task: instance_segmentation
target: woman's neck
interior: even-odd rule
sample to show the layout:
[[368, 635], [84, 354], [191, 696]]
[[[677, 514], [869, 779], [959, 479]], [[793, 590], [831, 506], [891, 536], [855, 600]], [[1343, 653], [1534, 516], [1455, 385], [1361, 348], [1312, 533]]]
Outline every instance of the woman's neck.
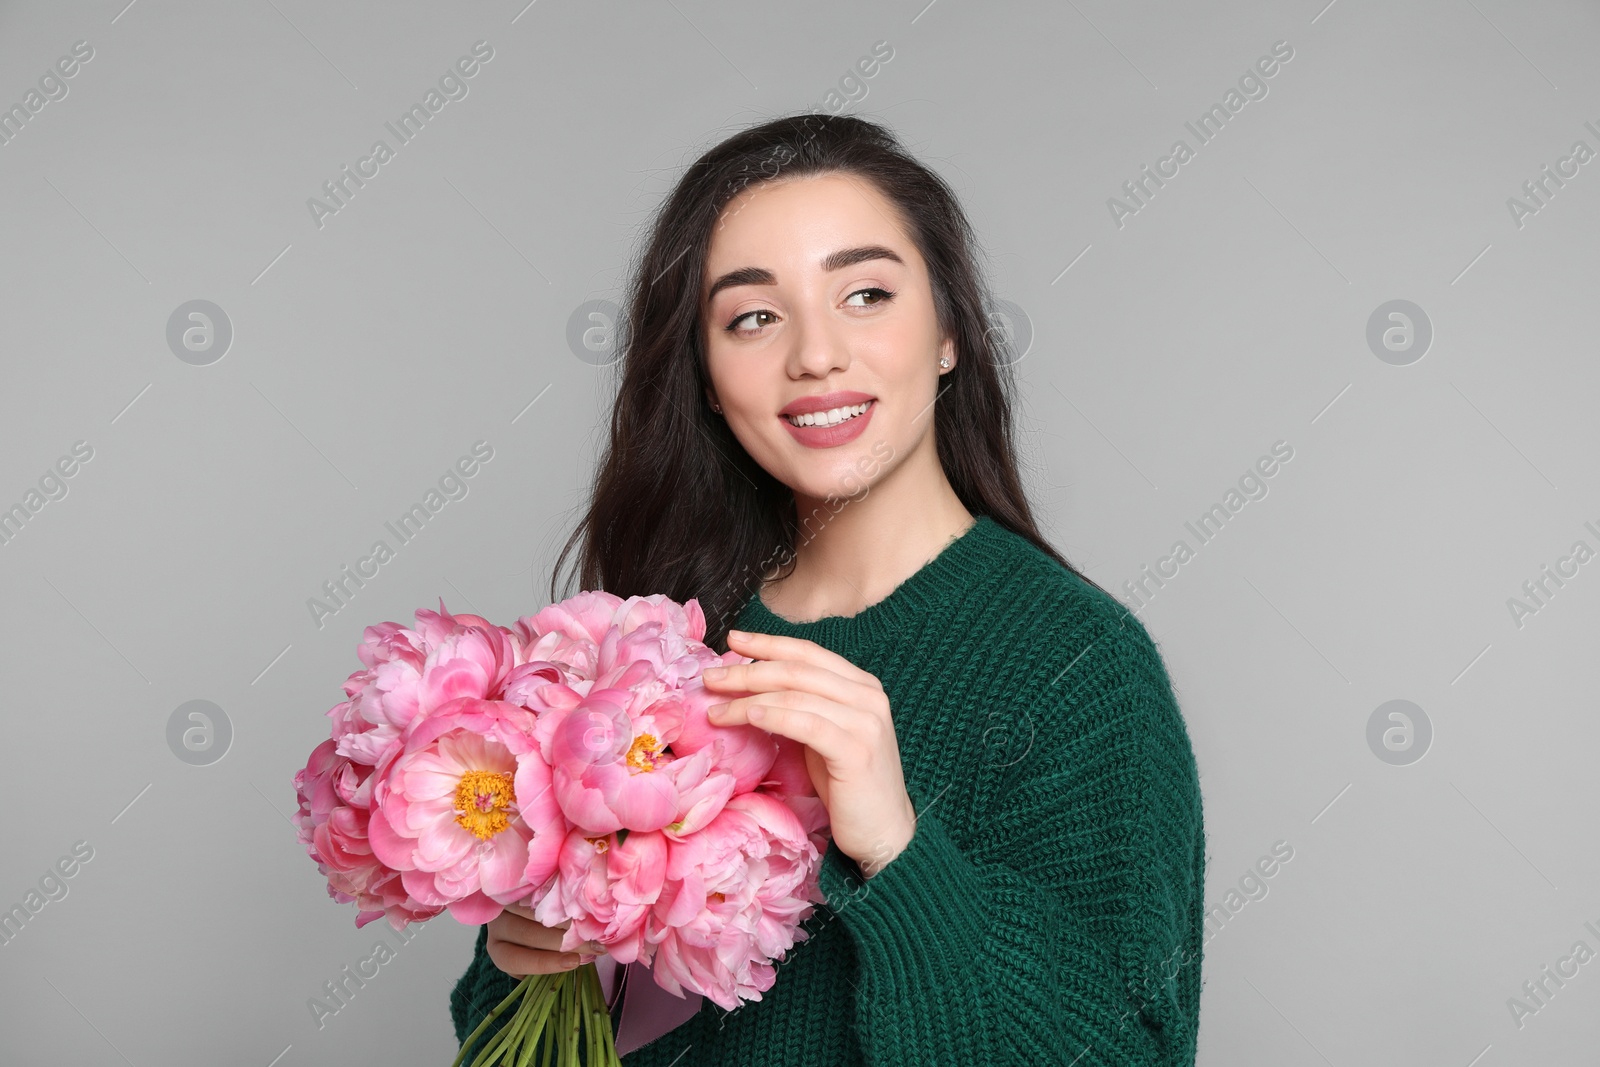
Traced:
[[785, 578], [764, 583], [760, 595], [765, 606], [780, 617], [799, 622], [828, 617], [854, 615], [881, 600], [971, 527], [974, 520], [941, 473], [935, 490], [902, 500], [886, 486], [871, 488], [861, 496], [832, 504], [795, 499], [801, 525], [792, 572]]

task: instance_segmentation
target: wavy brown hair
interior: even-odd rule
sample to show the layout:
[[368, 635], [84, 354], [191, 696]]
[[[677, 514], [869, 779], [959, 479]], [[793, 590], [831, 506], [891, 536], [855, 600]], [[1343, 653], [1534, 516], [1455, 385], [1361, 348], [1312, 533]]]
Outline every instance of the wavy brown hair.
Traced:
[[801, 520], [792, 492], [751, 459], [729, 428], [708, 406], [701, 296], [711, 234], [724, 207], [743, 190], [772, 179], [845, 172], [870, 182], [897, 207], [907, 231], [927, 265], [939, 326], [956, 341], [957, 360], [938, 393], [934, 428], [938, 458], [962, 505], [1023, 536], [1085, 582], [1100, 589], [1045, 541], [1037, 529], [1017, 468], [1011, 398], [1015, 389], [1008, 339], [989, 327], [990, 294], [974, 257], [977, 244], [969, 221], [949, 185], [908, 153], [886, 127], [861, 117], [804, 113], [780, 117], [736, 132], [690, 164], [653, 219], [642, 253], [633, 265], [617, 336], [620, 376], [606, 449], [600, 461], [587, 511], [561, 550], [551, 577], [551, 600], [561, 599], [556, 578], [574, 548], [580, 548], [576, 569], [579, 588], [629, 596], [662, 593], [680, 602], [697, 597], [707, 619], [707, 643], [722, 651], [731, 621], [773, 567], [779, 577], [792, 572], [796, 547], [845, 502], [836, 500]]

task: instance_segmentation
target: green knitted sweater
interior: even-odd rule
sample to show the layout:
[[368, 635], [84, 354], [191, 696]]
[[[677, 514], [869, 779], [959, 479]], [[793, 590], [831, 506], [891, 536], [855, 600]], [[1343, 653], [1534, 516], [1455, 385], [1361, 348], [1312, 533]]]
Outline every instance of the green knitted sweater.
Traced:
[[[733, 628], [801, 637], [833, 650], [878, 677], [890, 699], [907, 789], [919, 816], [911, 843], [870, 881], [832, 844], [825, 854], [819, 880], [828, 903], [817, 906], [762, 997], [727, 1013], [708, 999], [691, 1020], [623, 1058], [626, 1067], [1059, 1064], [1080, 1067], [1164, 1067], [1195, 1062], [1203, 935], [1204, 842], [1197, 770], [1185, 725], [1159, 652], [1143, 627], [1115, 598], [1084, 583], [1024, 538], [985, 515], [885, 598], [855, 615], [795, 623], [773, 614], [756, 594], [743, 606]], [[460, 1042], [516, 984], [486, 956], [486, 928], [450, 1000]]]

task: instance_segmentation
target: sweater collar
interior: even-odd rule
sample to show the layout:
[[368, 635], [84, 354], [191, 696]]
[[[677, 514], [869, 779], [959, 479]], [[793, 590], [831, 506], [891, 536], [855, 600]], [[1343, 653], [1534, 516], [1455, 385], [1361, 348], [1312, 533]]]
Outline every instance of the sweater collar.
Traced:
[[933, 610], [948, 610], [953, 599], [974, 579], [994, 564], [1005, 550], [1010, 531], [985, 514], [979, 514], [975, 523], [882, 599], [852, 616], [827, 616], [813, 620], [797, 622], [783, 618], [767, 608], [757, 589], [735, 619], [734, 628], [811, 640], [834, 651], [866, 649], [884, 644], [901, 634], [907, 634]]

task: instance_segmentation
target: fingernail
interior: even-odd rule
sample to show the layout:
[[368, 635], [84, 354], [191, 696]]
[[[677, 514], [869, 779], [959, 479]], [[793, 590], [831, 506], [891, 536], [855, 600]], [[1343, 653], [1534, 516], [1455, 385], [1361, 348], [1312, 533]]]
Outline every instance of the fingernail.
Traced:
[[728, 670], [724, 667], [714, 667], [706, 669], [703, 673], [703, 677], [712, 680], [718, 680], [726, 676]]
[[725, 717], [726, 711], [729, 705], [725, 702], [710, 706], [707, 711], [708, 718], [714, 721], [719, 721]]

